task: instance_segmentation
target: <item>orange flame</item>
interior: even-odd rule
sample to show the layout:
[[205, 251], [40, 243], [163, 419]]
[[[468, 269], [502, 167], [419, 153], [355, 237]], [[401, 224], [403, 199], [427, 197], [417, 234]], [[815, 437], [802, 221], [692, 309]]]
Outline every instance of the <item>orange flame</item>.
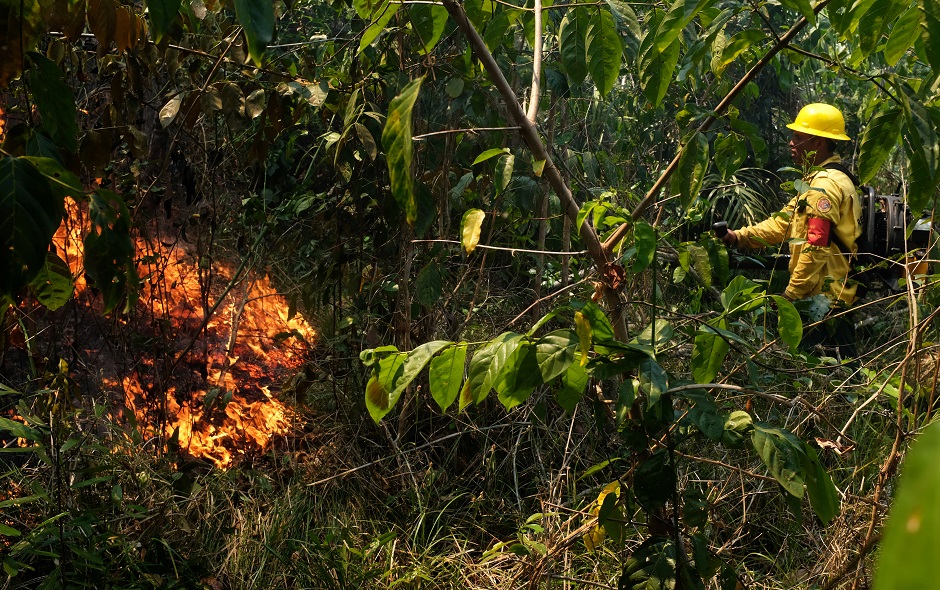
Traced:
[[[276, 437], [289, 431], [292, 417], [289, 409], [272, 395], [280, 380], [300, 367], [317, 334], [300, 315], [289, 316], [289, 305], [267, 277], [248, 272], [237, 278], [233, 265], [217, 261], [208, 264], [197, 256], [195, 247], [180, 239], [137, 239], [141, 285], [139, 300], [133, 312], [120, 320], [128, 324], [138, 323], [141, 336], [170, 339], [170, 351], [162, 361], [144, 357], [137, 360], [135, 369], [105, 380], [105, 385], [123, 392], [125, 407], [133, 412], [140, 428], [178, 442], [179, 451], [209, 460], [222, 469], [232, 465], [245, 455], [264, 451]], [[93, 298], [82, 275], [82, 237], [86, 231], [82, 208], [72, 200], [67, 200], [67, 216], [53, 241], [76, 277], [76, 298], [90, 302]], [[225, 291], [223, 299], [206, 323], [205, 316]]]

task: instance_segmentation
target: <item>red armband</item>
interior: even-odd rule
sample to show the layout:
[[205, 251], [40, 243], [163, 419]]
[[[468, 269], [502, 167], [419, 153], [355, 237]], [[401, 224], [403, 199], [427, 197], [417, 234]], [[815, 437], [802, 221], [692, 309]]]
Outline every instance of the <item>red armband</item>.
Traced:
[[831, 222], [827, 219], [811, 217], [808, 221], [807, 238], [808, 243], [815, 246], [824, 247], [829, 245], [830, 241], [830, 234]]

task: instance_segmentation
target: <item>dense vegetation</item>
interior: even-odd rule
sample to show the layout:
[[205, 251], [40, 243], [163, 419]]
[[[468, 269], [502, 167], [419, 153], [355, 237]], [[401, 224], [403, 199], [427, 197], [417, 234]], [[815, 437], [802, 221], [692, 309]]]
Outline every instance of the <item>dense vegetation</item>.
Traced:
[[[0, 421], [0, 553], [8, 588], [698, 588], [867, 587], [906, 446], [936, 413], [939, 290], [935, 246], [870, 263], [869, 292], [854, 312], [861, 358], [848, 361], [798, 349], [805, 329], [839, 313], [824, 295], [793, 303], [779, 296], [787, 273], [773, 269], [773, 251], [750, 257], [727, 250], [709, 229], [718, 218], [739, 226], [773, 214], [803, 182], [789, 160], [786, 125], [805, 102], [832, 102], [846, 114], [853, 141], [842, 155], [882, 194], [901, 193], [915, 216], [932, 217], [940, 183], [940, 7], [928, 0], [834, 0], [621, 2], [359, 0], [267, 2], [247, 0], [3, 0], [0, 9]], [[903, 486], [875, 581], [879, 588], [911, 587], [921, 570], [896, 564], [908, 552], [922, 551], [924, 568], [940, 529], [929, 455], [939, 445], [934, 427], [912, 458], [910, 493]], [[257, 301], [283, 301], [271, 320], [253, 306]]]

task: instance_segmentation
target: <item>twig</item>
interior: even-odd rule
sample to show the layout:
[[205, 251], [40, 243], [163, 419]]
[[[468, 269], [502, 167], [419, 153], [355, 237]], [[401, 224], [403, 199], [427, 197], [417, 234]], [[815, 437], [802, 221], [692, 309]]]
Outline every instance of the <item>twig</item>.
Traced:
[[411, 140], [416, 141], [423, 140], [429, 137], [441, 135], [461, 133], [478, 133], [484, 131], [520, 130], [520, 126], [504, 126], [502, 127], [483, 127], [469, 128], [444, 130], [422, 134], [422, 135], [413, 136]]
[[531, 89], [528, 108], [526, 114], [527, 119], [532, 122], [535, 122], [538, 109], [540, 96], [540, 78], [542, 62], [542, 47], [543, 43], [542, 28], [542, 0], [535, 0], [534, 31], [533, 66]]
[[[476, 248], [501, 251], [507, 251], [513, 253], [524, 253], [556, 255], [582, 255], [588, 252], [584, 250], [571, 252], [566, 252], [524, 249], [518, 248], [501, 247], [482, 245], [477, 244]], [[411, 243], [447, 243], [460, 245], [463, 243], [457, 240], [437, 239], [415, 239]]]

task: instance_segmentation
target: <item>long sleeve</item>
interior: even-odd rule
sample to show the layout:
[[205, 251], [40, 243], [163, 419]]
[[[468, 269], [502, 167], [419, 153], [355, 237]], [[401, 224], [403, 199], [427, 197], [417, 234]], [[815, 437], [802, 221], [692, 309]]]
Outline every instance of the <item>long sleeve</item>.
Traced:
[[745, 248], [758, 249], [770, 245], [776, 245], [781, 243], [787, 238], [796, 208], [797, 199], [793, 198], [780, 212], [755, 225], [735, 230], [738, 240], [738, 245]]

